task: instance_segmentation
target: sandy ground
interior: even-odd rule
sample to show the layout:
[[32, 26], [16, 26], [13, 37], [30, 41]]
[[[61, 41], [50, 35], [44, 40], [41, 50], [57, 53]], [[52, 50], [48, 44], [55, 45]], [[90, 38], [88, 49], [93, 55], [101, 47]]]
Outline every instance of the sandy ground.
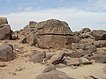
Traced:
[[[4, 67], [0, 67], [0, 79], [35, 79], [37, 75], [41, 73], [46, 66], [42, 64], [37, 64], [39, 63], [35, 64], [33, 63], [28, 61], [28, 57], [27, 57], [31, 52], [33, 50], [42, 50], [33, 46], [30, 46], [26, 44], [22, 44], [18, 42], [20, 41], [15, 42], [17, 41], [9, 41], [10, 44], [14, 44], [20, 47], [21, 48], [23, 48], [23, 53], [19, 54], [18, 58], [15, 59], [9, 62], [0, 62], [0, 64], [3, 63], [4, 63], [8, 66]], [[63, 68], [57, 68], [57, 69], [66, 73], [67, 75], [76, 79], [85, 79], [85, 77], [87, 77], [91, 75], [95, 75], [101, 77], [105, 77], [106, 79], [106, 73], [103, 72], [103, 68], [106, 64], [95, 63], [91, 65], [87, 65], [81, 66], [75, 69], [72, 69], [72, 67], [68, 67], [70, 66]], [[16, 70], [20, 68], [23, 70]]]

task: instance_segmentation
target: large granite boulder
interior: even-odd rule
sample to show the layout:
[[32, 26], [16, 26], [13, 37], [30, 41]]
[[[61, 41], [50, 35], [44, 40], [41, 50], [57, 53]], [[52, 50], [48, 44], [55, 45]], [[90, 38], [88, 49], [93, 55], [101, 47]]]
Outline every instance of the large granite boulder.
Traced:
[[6, 39], [10, 39], [11, 37], [11, 29], [9, 24], [8, 23], [7, 18], [3, 17], [0, 17], [0, 40]]
[[37, 24], [37, 29], [36, 27], [37, 33], [36, 38], [38, 47], [43, 48], [66, 48], [71, 47], [71, 44], [73, 40], [72, 36], [72, 32], [69, 27], [67, 23], [65, 22], [53, 19], [49, 19], [51, 20], [44, 21]]
[[0, 61], [9, 61], [14, 59], [15, 57], [15, 52], [14, 54], [12, 45], [10, 45], [4, 44], [6, 45], [0, 45]]
[[73, 41], [72, 31], [71, 30], [66, 22], [57, 20], [55, 19], [49, 19], [51, 20], [44, 21], [37, 23], [32, 21], [28, 23], [30, 24], [26, 26], [21, 33], [22, 34], [27, 36], [27, 40], [26, 38], [28, 44], [33, 45], [35, 45], [41, 48], [49, 48], [47, 49], [51, 48], [55, 48], [59, 49], [66, 48], [70, 48], [71, 46], [71, 44]]
[[4, 25], [0, 25], [0, 40], [9, 39], [11, 38], [11, 30], [10, 25], [6, 24], [2, 24]]

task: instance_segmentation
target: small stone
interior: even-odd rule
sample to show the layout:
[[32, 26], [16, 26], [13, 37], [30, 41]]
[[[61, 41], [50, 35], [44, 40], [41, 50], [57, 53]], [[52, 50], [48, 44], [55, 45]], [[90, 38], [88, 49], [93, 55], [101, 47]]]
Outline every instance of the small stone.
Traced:
[[22, 71], [24, 69], [20, 67], [19, 67], [14, 71]]
[[16, 75], [15, 71], [14, 73], [13, 71], [12, 75]]

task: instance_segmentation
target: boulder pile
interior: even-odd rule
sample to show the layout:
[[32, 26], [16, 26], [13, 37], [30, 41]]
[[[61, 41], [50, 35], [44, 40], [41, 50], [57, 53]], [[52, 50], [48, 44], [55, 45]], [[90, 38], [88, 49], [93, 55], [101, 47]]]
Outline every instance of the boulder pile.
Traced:
[[72, 32], [67, 23], [63, 21], [60, 21], [55, 19], [51, 19], [49, 20], [37, 23], [36, 22], [34, 23], [30, 22], [28, 26], [27, 24], [27, 27], [22, 30], [20, 34], [22, 35], [23, 34], [25, 38], [21, 41], [24, 43], [27, 43], [31, 45], [35, 45], [41, 48], [46, 48], [51, 49], [49, 48], [53, 48], [57, 49], [56, 48], [60, 49], [65, 48], [70, 48], [73, 40], [72, 33]]

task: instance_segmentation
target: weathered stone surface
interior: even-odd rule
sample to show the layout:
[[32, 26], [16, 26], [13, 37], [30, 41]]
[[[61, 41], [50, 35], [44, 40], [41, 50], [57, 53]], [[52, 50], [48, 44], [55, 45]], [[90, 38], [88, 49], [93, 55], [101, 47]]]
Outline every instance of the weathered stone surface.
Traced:
[[55, 65], [51, 64], [49, 64], [43, 71], [43, 73], [49, 72], [53, 70], [57, 70], [56, 69]]
[[27, 37], [27, 39], [26, 40], [29, 45], [34, 46], [36, 45], [35, 35], [32, 33], [30, 33]]
[[94, 37], [88, 32], [86, 33], [80, 34], [80, 38], [83, 39], [94, 39]]
[[43, 73], [37, 76], [36, 79], [72, 79], [74, 78], [69, 77], [63, 72], [55, 70], [52, 70], [52, 71], [45, 73]]
[[97, 51], [97, 49], [95, 45], [90, 45], [92, 46], [87, 46], [85, 47], [85, 51], [86, 55], [92, 55], [93, 53]]
[[[33, 36], [32, 32], [34, 33], [34, 37], [33, 37], [36, 41], [35, 43], [33, 39], [29, 41], [32, 43], [37, 46], [41, 48], [51, 48], [58, 49], [67, 48], [71, 48], [71, 45], [73, 41], [72, 31], [71, 30], [66, 22], [57, 20], [55, 19], [49, 19], [51, 20], [43, 21], [38, 23], [34, 23], [32, 22], [28, 24], [30, 25], [27, 25], [27, 27], [23, 29], [20, 33], [20, 35], [21, 35], [27, 36], [27, 39], [29, 39]], [[27, 43], [29, 43], [28, 41]]]
[[43, 48], [66, 48], [70, 47], [73, 40], [72, 35], [72, 33], [67, 23], [65, 22], [53, 19], [52, 19], [38, 23], [36, 28], [37, 32], [37, 34], [36, 38], [38, 47]]
[[79, 32], [81, 33], [85, 33], [90, 32], [92, 31], [88, 28], [84, 28]]
[[2, 24], [4, 25], [0, 25], [0, 40], [6, 39], [10, 39], [11, 37], [11, 30], [10, 25], [6, 24]]
[[15, 57], [15, 53], [13, 51], [13, 47], [10, 45], [4, 44], [6, 45], [0, 45], [0, 61], [9, 61], [14, 59]]
[[71, 48], [72, 41], [73, 41], [72, 37], [68, 36], [58, 35], [39, 35], [36, 40], [37, 40], [37, 43], [38, 47], [43, 48], [55, 48], [59, 49], [66, 48]]
[[7, 18], [4, 17], [0, 17], [0, 25], [4, 24], [8, 24]]
[[[32, 25], [36, 25], [38, 23], [34, 21], [29, 21], [29, 26]], [[30, 28], [31, 28], [31, 27], [30, 26]]]
[[94, 45], [99, 48], [106, 47], [106, 40], [97, 40], [99, 41], [95, 41]]
[[73, 43], [77, 43], [81, 40], [80, 33], [76, 31], [76, 32], [71, 33], [73, 34]]
[[86, 58], [83, 57], [79, 58], [80, 65], [81, 64], [85, 65], [88, 64], [92, 64], [92, 61], [90, 61]]
[[62, 60], [65, 54], [62, 52], [57, 54], [53, 56], [52, 56], [50, 60], [48, 60], [48, 64], [60, 64], [58, 63], [62, 62]]
[[95, 60], [95, 62], [100, 63], [106, 63], [106, 55], [93, 55], [95, 56], [88, 57], [88, 59], [93, 60]]
[[106, 40], [106, 33], [102, 35], [100, 40]]
[[86, 55], [85, 51], [81, 49], [77, 49], [77, 50], [70, 54], [70, 57], [75, 58], [84, 57], [82, 56]]
[[102, 40], [100, 39], [106, 40], [106, 36], [104, 35], [106, 35], [106, 31], [104, 30], [94, 30], [91, 32], [91, 36], [92, 34], [95, 38], [95, 40]]
[[84, 44], [88, 46], [94, 45], [95, 41], [94, 39], [81, 39], [79, 43], [82, 44]]
[[72, 48], [73, 50], [82, 49], [84, 50], [86, 46], [85, 44], [76, 43], [72, 43]]
[[18, 39], [18, 33], [17, 32], [13, 32], [12, 35], [12, 40], [14, 40]]
[[65, 58], [64, 63], [65, 64], [69, 66], [71, 65], [75, 65], [76, 66], [80, 64], [79, 59], [80, 58]]
[[34, 63], [42, 63], [44, 58], [46, 57], [46, 52], [44, 51], [36, 51], [36, 49], [30, 57], [29, 60], [30, 61]]

